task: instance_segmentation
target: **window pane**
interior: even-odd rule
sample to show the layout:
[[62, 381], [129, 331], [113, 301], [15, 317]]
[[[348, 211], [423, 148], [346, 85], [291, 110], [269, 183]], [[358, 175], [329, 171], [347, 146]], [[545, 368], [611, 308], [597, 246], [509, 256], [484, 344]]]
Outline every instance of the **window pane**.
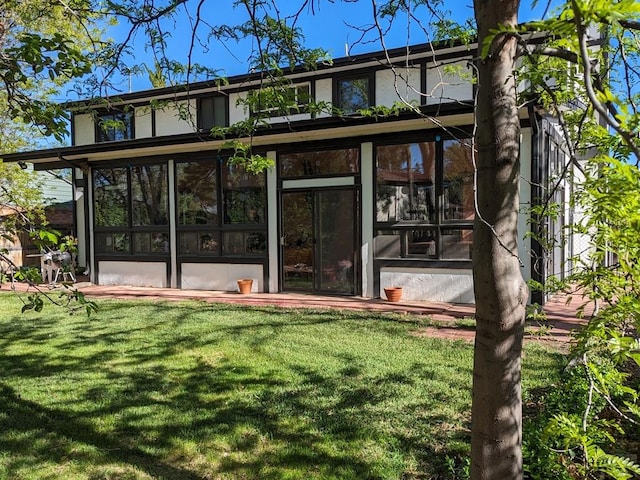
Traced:
[[180, 163], [176, 164], [176, 180], [177, 198], [178, 224], [183, 225], [210, 224], [217, 224], [218, 219], [216, 161], [209, 160], [201, 162]]
[[125, 113], [117, 113], [100, 115], [98, 119], [98, 142], [115, 141], [130, 139], [134, 138], [133, 131], [133, 116], [132, 112], [127, 112]]
[[427, 258], [437, 258], [437, 237], [436, 228], [432, 229], [394, 230], [379, 230], [375, 238], [375, 254], [376, 258], [385, 258], [389, 259], [398, 258], [416, 257]]
[[284, 154], [280, 156], [280, 166], [281, 176], [285, 178], [326, 175], [350, 174], [359, 172], [359, 149], [355, 148], [347, 149], [323, 151], [318, 152], [314, 151]]
[[435, 141], [417, 143], [382, 146], [377, 147], [376, 151], [377, 167], [377, 222], [391, 222], [406, 221], [432, 223], [436, 223], [435, 190], [435, 169], [436, 147]]
[[475, 217], [473, 184], [474, 180], [474, 171], [472, 159], [471, 140], [448, 140], [443, 143], [444, 154], [443, 163], [444, 173], [443, 196], [443, 212], [445, 220], [465, 220], [472, 221]]
[[162, 254], [169, 253], [169, 236], [167, 233], [157, 232], [139, 232], [133, 234], [133, 249], [135, 254]]
[[213, 233], [195, 232], [181, 232], [179, 235], [179, 254], [194, 254], [215, 255], [219, 255], [219, 243], [217, 239], [217, 234]]
[[129, 238], [127, 233], [96, 233], [95, 238], [95, 245], [96, 253], [129, 253]]
[[228, 255], [236, 255], [250, 254], [252, 255], [265, 254], [267, 249], [266, 246], [266, 232], [224, 232], [224, 253]]
[[127, 168], [113, 168], [111, 169], [97, 169], [93, 171], [94, 201], [95, 225], [99, 227], [118, 226], [128, 226], [128, 207], [127, 172]]
[[441, 234], [442, 246], [442, 259], [461, 259], [470, 260], [472, 257], [473, 230], [467, 229], [444, 229]]
[[437, 238], [435, 230], [411, 230], [406, 232], [407, 252], [407, 256], [433, 258], [437, 258], [437, 249], [436, 251]]
[[369, 78], [356, 78], [337, 80], [337, 107], [342, 110], [342, 113], [347, 115], [355, 113], [360, 109], [365, 109], [370, 106], [369, 91]]
[[162, 225], [168, 225], [168, 190], [167, 165], [144, 165], [142, 166], [131, 166], [132, 214], [133, 226]]
[[265, 174], [260, 174], [255, 175], [246, 172], [242, 166], [227, 164], [222, 169], [224, 220], [224, 224], [261, 224], [265, 223], [265, 205], [266, 201]]
[[199, 99], [199, 109], [198, 113], [199, 117], [199, 127], [205, 130], [209, 130], [214, 126], [226, 126], [226, 104], [224, 96], [212, 96]]

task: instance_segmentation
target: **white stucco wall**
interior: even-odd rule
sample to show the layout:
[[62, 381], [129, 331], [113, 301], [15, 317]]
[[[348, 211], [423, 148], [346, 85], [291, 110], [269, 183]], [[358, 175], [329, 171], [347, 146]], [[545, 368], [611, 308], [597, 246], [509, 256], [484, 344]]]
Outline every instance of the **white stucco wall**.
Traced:
[[[333, 100], [332, 97], [332, 87], [333, 83], [331, 78], [323, 78], [325, 79], [320, 79], [315, 82], [315, 99], [316, 103], [325, 102], [331, 104]], [[331, 116], [329, 112], [323, 112], [319, 114], [318, 113], [317, 118], [329, 117]]]
[[411, 68], [397, 67], [395, 71], [388, 69], [380, 70], [376, 72], [375, 85], [375, 104], [391, 107], [395, 102], [403, 101], [419, 105], [420, 101], [420, 68]]
[[135, 107], [135, 138], [147, 138], [152, 137], [152, 112], [151, 107], [147, 106], [143, 107]]
[[384, 297], [384, 288], [390, 286], [403, 286], [402, 300], [423, 300], [437, 302], [462, 303], [474, 303], [473, 282], [471, 269], [439, 269], [391, 267], [383, 267], [380, 273], [380, 295]]
[[122, 285], [142, 287], [151, 287], [166, 288], [169, 286], [167, 282], [167, 272], [166, 263], [162, 262], [153, 262], [99, 261], [98, 283], [101, 285]]
[[[473, 99], [473, 86], [469, 78], [461, 77], [459, 73], [466, 75], [472, 73], [467, 63], [467, 59], [453, 63], [439, 63], [436, 65], [430, 63], [427, 67], [426, 90], [425, 94], [427, 95], [426, 102], [427, 105], [443, 104], [458, 101], [468, 101]], [[459, 69], [459, 71], [451, 72], [450, 69]]]
[[93, 118], [90, 114], [74, 114], [73, 119], [74, 136], [73, 143], [75, 145], [86, 145], [95, 143], [95, 124]]
[[229, 125], [232, 125], [247, 118], [247, 114], [246, 109], [244, 105], [238, 105], [238, 101], [242, 98], [240, 94], [234, 93], [230, 93], [228, 102], [229, 106]]
[[[160, 136], [196, 132], [196, 100], [189, 101], [183, 101], [167, 104], [164, 108], [155, 110], [156, 128], [156, 136]], [[187, 118], [180, 118], [186, 114]]]
[[219, 264], [197, 263], [183, 263], [181, 270], [181, 289], [188, 289], [224, 291], [238, 291], [237, 280], [247, 278], [253, 279], [252, 292], [264, 292], [263, 269], [261, 265], [241, 264]]

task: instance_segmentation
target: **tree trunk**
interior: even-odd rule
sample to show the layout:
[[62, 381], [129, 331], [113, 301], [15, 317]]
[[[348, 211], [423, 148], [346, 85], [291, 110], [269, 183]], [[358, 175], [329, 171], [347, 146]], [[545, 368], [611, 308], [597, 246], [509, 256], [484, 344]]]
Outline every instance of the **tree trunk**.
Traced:
[[[488, 56], [478, 64], [478, 94], [476, 143], [477, 147], [477, 213], [474, 228], [473, 268], [477, 326], [474, 359], [472, 411], [472, 456], [471, 477], [475, 480], [505, 480], [522, 478], [522, 437], [521, 356], [523, 329], [528, 291], [521, 274], [517, 248], [520, 168], [519, 158], [520, 130], [514, 74], [517, 42], [514, 36], [500, 35], [494, 39]], [[474, 0], [480, 50], [486, 36], [500, 25], [517, 25], [518, 0]]]

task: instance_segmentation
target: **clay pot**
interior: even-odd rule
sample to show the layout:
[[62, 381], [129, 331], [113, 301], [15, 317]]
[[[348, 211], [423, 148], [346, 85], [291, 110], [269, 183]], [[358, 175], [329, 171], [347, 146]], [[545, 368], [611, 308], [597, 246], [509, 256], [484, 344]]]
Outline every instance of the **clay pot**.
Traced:
[[247, 294], [251, 293], [252, 289], [253, 280], [251, 279], [239, 279], [238, 281], [237, 279], [238, 289], [240, 294]]
[[402, 296], [402, 287], [385, 287], [384, 289], [386, 297], [389, 302], [399, 302]]

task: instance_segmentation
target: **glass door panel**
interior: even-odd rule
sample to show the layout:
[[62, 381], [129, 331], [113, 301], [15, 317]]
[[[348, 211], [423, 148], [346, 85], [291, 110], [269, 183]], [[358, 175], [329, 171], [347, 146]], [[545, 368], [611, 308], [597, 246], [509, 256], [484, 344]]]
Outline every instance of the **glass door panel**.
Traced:
[[317, 275], [318, 279], [316, 287], [318, 291], [354, 295], [354, 227], [357, 217], [355, 212], [354, 193], [353, 189], [341, 189], [339, 190], [317, 190], [316, 195], [316, 233], [317, 243], [316, 247], [319, 270]]
[[284, 192], [282, 196], [282, 236], [283, 290], [301, 290], [312, 291], [314, 282], [314, 259], [313, 208], [313, 192]]

